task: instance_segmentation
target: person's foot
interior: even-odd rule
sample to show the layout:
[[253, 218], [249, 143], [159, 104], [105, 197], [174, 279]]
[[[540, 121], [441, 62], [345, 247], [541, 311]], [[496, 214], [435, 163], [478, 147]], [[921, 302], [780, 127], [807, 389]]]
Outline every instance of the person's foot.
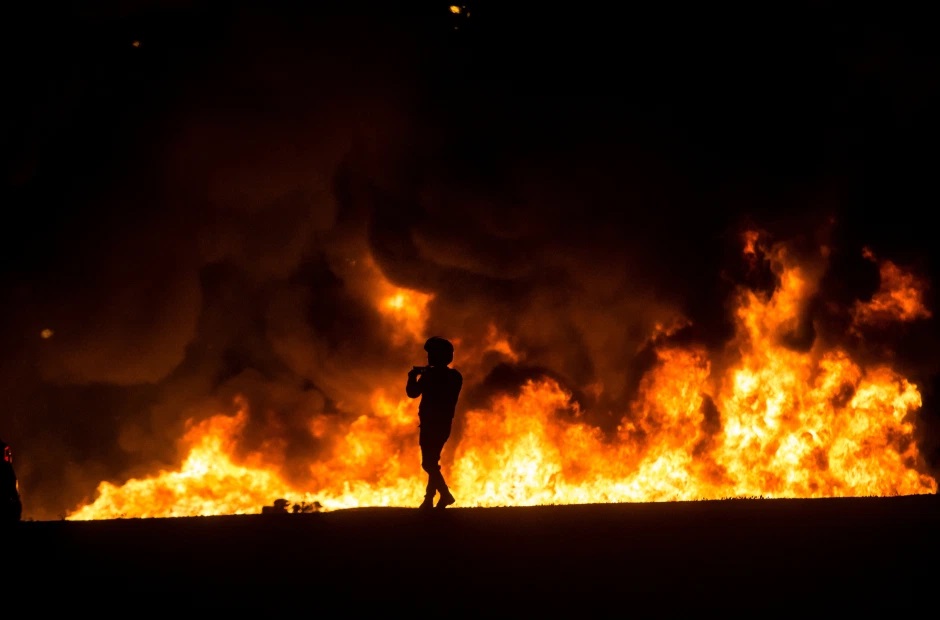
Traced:
[[419, 509], [424, 510], [430, 509], [434, 507], [433, 496], [426, 496], [423, 501], [419, 508]]
[[439, 509], [443, 509], [455, 503], [455, 499], [453, 495], [447, 492], [442, 494], [436, 506]]

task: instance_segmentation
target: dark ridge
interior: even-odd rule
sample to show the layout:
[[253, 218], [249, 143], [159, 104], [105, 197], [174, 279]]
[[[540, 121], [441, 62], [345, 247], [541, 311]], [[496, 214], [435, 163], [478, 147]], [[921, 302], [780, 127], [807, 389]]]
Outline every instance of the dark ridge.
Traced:
[[369, 508], [314, 513], [88, 521], [21, 522], [15, 525], [4, 551], [8, 592], [33, 592], [35, 597], [109, 605], [103, 596], [147, 602], [153, 612], [193, 610], [293, 613], [473, 614], [542, 616], [575, 613], [657, 614], [721, 613], [723, 617], [751, 616], [764, 611], [837, 611], [847, 613], [891, 607], [893, 611], [933, 604], [934, 562], [940, 547], [940, 496], [919, 496], [822, 499], [738, 499], [661, 503], [479, 508], [452, 508], [429, 514], [406, 508]]

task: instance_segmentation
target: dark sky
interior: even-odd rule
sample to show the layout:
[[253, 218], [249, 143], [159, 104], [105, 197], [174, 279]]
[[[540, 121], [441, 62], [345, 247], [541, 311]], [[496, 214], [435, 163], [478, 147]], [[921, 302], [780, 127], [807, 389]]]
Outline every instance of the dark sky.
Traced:
[[[412, 357], [390, 344], [352, 292], [343, 266], [366, 247], [393, 283], [435, 293], [442, 299], [428, 327], [474, 335], [482, 326], [472, 316], [483, 307], [543, 371], [562, 378], [573, 391], [596, 379], [637, 371], [629, 346], [665, 306], [677, 308], [695, 325], [694, 337], [716, 346], [731, 334], [725, 299], [740, 231], [754, 225], [778, 239], [812, 239], [829, 221], [834, 249], [827, 294], [841, 303], [870, 297], [877, 282], [875, 267], [860, 256], [863, 246], [935, 282], [938, 274], [931, 213], [937, 204], [938, 52], [927, 16], [795, 2], [784, 11], [616, 5], [475, 2], [469, 19], [449, 14], [447, 2], [414, 3], [408, 15], [384, 3], [152, 2], [71, 3], [69, 9], [8, 8], [2, 31], [4, 74], [2, 279], [0, 384], [6, 404], [0, 415], [0, 437], [15, 447], [21, 484], [33, 491], [32, 515], [54, 519], [94, 490], [97, 481], [141, 474], [172, 462], [183, 420], [240, 391], [282, 413], [286, 429], [303, 427], [303, 406], [330, 411], [350, 384], [339, 368], [395, 377]], [[937, 336], [933, 321], [922, 321], [890, 334], [895, 362], [923, 388], [923, 450], [934, 467], [940, 466]], [[624, 329], [601, 359], [592, 352], [590, 335], [568, 315], [571, 307], [590, 307], [594, 330]], [[630, 397], [626, 386], [599, 405], [615, 408]], [[290, 447], [299, 457], [317, 448], [297, 439]]]

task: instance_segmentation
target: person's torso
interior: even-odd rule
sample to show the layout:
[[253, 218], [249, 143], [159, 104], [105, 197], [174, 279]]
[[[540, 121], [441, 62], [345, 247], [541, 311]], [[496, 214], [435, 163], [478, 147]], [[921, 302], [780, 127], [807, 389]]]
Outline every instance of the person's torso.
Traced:
[[425, 371], [421, 378], [422, 396], [419, 408], [419, 416], [424, 419], [451, 420], [454, 416], [457, 402], [462, 383], [462, 377], [457, 370], [449, 367], [431, 367]]
[[4, 496], [14, 496], [18, 494], [17, 489], [17, 477], [11, 464], [1, 461], [0, 462], [0, 493]]

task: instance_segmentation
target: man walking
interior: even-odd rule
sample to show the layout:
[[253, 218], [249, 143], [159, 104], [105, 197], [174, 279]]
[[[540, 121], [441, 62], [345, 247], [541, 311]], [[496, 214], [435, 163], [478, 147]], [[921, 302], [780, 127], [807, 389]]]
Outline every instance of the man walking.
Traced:
[[450, 435], [457, 402], [462, 385], [462, 374], [448, 365], [453, 361], [454, 347], [448, 340], [436, 336], [428, 339], [423, 347], [427, 353], [428, 366], [414, 366], [408, 373], [406, 393], [410, 398], [422, 397], [419, 406], [419, 444], [421, 449], [422, 467], [428, 475], [425, 497], [420, 509], [434, 508], [434, 495], [440, 494], [436, 508], [442, 509], [456, 502], [444, 479], [439, 462], [443, 448]]

